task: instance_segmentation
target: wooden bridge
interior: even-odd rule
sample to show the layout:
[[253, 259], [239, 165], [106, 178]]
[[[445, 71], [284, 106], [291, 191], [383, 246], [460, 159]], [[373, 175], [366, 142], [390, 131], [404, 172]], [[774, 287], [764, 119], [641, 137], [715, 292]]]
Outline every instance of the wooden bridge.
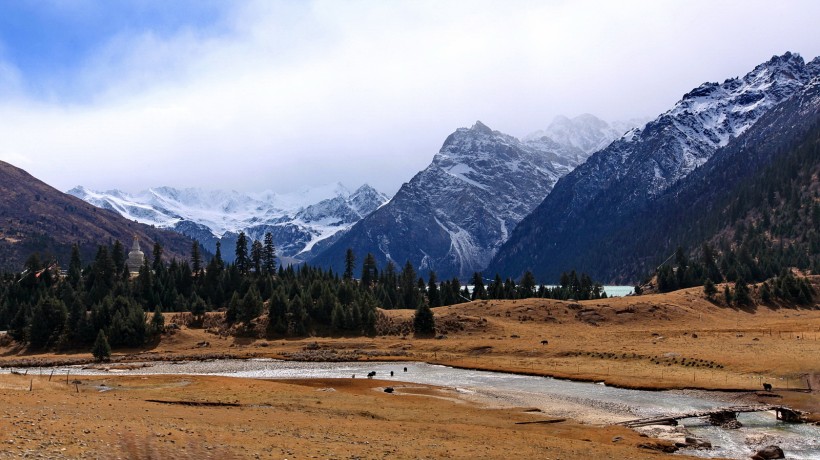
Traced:
[[783, 406], [776, 406], [756, 405], [754, 406], [736, 406], [711, 409], [686, 413], [661, 416], [632, 420], [616, 423], [620, 425], [632, 428], [653, 425], [677, 425], [678, 420], [689, 418], [705, 417], [709, 417], [712, 424], [717, 425], [721, 425], [732, 420], [736, 421], [736, 414], [741, 413], [775, 411], [776, 419], [791, 423], [802, 423], [802, 412]]

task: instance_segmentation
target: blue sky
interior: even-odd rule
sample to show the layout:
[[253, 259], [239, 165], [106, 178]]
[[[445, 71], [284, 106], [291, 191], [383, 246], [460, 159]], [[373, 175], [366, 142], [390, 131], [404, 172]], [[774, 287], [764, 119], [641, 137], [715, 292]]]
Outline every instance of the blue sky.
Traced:
[[203, 35], [217, 36], [229, 32], [224, 20], [229, 11], [230, 2], [209, 0], [137, 1], [41, 0], [2, 0], [0, 5], [0, 57], [23, 75], [22, 84], [26, 93], [37, 98], [56, 98], [63, 102], [75, 102], [94, 95], [92, 90], [85, 88], [81, 76], [85, 67], [93, 64], [96, 54], [108, 44], [122, 37], [151, 34], [162, 40], [171, 39], [183, 30], [194, 30]]
[[0, 0], [0, 157], [64, 191], [78, 184], [95, 189], [119, 188], [132, 191], [163, 185], [282, 192], [339, 181], [354, 189], [364, 181], [390, 194], [428, 164], [450, 132], [479, 120], [493, 128], [519, 137], [546, 127], [555, 116], [591, 113], [609, 121], [656, 116], [671, 107], [683, 94], [702, 83], [742, 75], [774, 55], [793, 50], [809, 60], [820, 54], [816, 28], [820, 2], [805, 0], [716, 2], [712, 1], [474, 0], [242, 0], [234, 1], [194, 0]]

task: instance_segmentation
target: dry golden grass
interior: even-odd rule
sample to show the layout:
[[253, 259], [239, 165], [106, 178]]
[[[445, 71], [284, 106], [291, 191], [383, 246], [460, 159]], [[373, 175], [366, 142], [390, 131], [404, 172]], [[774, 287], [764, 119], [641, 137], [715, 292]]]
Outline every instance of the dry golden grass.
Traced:
[[[108, 459], [209, 458], [503, 458], [512, 455], [522, 458], [656, 458], [654, 451], [636, 448], [637, 444], [656, 443], [622, 427], [590, 427], [569, 421], [551, 424], [519, 424], [515, 422], [547, 419], [520, 409], [491, 410], [460, 402], [451, 394], [435, 388], [415, 385], [405, 389], [399, 384], [396, 395], [382, 392], [383, 382], [366, 379], [339, 379], [296, 381], [272, 381], [196, 376], [105, 377], [83, 378], [78, 393], [74, 386], [37, 376], [29, 392], [30, 376], [0, 375], [4, 387], [0, 391], [0, 443], [4, 443], [0, 457], [39, 454], [46, 458], [104, 458]], [[212, 407], [152, 403], [149, 399], [226, 402], [239, 405], [226, 407]], [[99, 392], [99, 385], [103, 383], [112, 390]]]
[[[459, 402], [457, 397], [434, 388], [415, 386], [396, 396], [378, 391], [379, 382], [364, 379], [273, 382], [224, 378], [171, 376], [82, 378], [80, 389], [39, 376], [0, 376], [1, 442], [9, 453], [32, 449], [72, 458], [166, 458], [172, 451], [178, 458], [191, 452], [227, 452], [239, 458], [321, 458], [344, 457], [379, 458], [499, 458], [514, 455], [529, 458], [649, 458], [656, 454], [634, 446], [647, 440], [619, 427], [597, 428], [572, 423], [515, 425], [516, 421], [533, 420], [533, 415], [519, 410], [488, 410]], [[421, 339], [405, 336], [260, 340], [220, 336], [202, 329], [184, 327], [148, 349], [116, 352], [115, 359], [126, 361], [191, 358], [210, 356], [305, 358], [339, 357], [378, 360], [416, 360], [476, 368], [518, 372], [606, 382], [624, 387], [651, 388], [761, 389], [763, 382], [772, 383], [782, 403], [820, 414], [820, 312], [815, 305], [809, 308], [757, 308], [747, 311], [716, 305], [704, 299], [700, 288], [667, 294], [580, 302], [566, 302], [537, 299], [513, 301], [483, 301], [434, 309], [443, 339]], [[91, 354], [31, 354], [8, 345], [0, 350], [0, 366], [23, 361], [88, 360]], [[238, 402], [240, 407], [174, 406], [145, 402], [149, 399], [166, 399]], [[412, 318], [411, 311], [384, 312], [397, 325]], [[93, 386], [104, 381], [115, 390], [99, 393]], [[613, 436], [623, 436], [623, 441], [612, 443]], [[813, 392], [793, 391], [811, 386]]]

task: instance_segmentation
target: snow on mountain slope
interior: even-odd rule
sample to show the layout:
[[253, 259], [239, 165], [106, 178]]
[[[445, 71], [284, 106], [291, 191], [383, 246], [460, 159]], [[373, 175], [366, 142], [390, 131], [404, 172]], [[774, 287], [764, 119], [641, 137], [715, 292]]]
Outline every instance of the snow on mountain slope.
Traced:
[[577, 149], [577, 161], [582, 162], [593, 153], [604, 148], [630, 130], [643, 125], [649, 120], [634, 119], [629, 121], [608, 123], [591, 114], [583, 114], [571, 119], [562, 115], [557, 116], [545, 130], [540, 130], [530, 134], [523, 139], [527, 141], [537, 140], [545, 137], [554, 142], [567, 148]]
[[387, 201], [387, 197], [365, 184], [352, 193], [340, 183], [284, 194], [266, 192], [255, 194], [243, 194], [235, 191], [205, 190], [196, 188], [180, 189], [169, 187], [158, 187], [130, 195], [118, 190], [98, 192], [79, 186], [67, 192], [98, 207], [112, 210], [129, 219], [162, 228], [169, 228], [197, 239], [209, 250], [214, 251], [216, 242], [225, 239], [223, 255], [229, 261], [233, 252], [229, 244], [240, 231], [245, 231], [249, 238], [262, 240], [266, 232], [272, 232], [279, 255], [298, 257], [300, 253], [310, 250], [316, 243], [346, 229]]
[[787, 52], [757, 66], [742, 78], [730, 78], [721, 83], [705, 83], [689, 92], [672, 108], [641, 128], [634, 129], [591, 156], [585, 163], [561, 179], [547, 198], [517, 227], [504, 247], [499, 251], [489, 269], [510, 276], [520, 275], [525, 270], [533, 270], [538, 275], [555, 278], [562, 269], [575, 268], [596, 274], [596, 268], [573, 261], [601, 235], [605, 234], [639, 210], [665, 190], [708, 161], [720, 149], [749, 129], [769, 110], [798, 92], [820, 74], [820, 59], [806, 64], [800, 56]]
[[383, 267], [387, 260], [402, 265], [408, 260], [422, 272], [433, 270], [442, 278], [454, 276], [466, 277], [484, 267], [518, 222], [532, 210], [549, 192], [556, 180], [578, 165], [578, 149], [562, 145], [546, 137], [523, 141], [491, 129], [479, 122], [470, 128], [460, 128], [448, 137], [428, 167], [404, 184], [392, 200], [355, 225], [313, 260], [317, 264], [339, 268], [349, 247], [362, 259], [366, 253], [372, 253]]

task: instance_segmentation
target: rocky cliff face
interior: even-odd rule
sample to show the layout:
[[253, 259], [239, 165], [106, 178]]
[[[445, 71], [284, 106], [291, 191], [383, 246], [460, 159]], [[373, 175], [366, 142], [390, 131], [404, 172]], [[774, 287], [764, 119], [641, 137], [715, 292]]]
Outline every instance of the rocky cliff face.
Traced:
[[561, 271], [576, 268], [610, 280], [617, 276], [617, 260], [596, 265], [595, 256], [586, 252], [626, 223], [672, 186], [709, 161], [717, 151], [745, 133], [764, 115], [778, 105], [801, 92], [820, 74], [818, 60], [806, 64], [800, 56], [788, 53], [761, 64], [742, 78], [729, 79], [721, 83], [706, 83], [686, 94], [674, 107], [640, 129], [633, 129], [604, 149], [592, 155], [586, 162], [558, 182], [552, 192], [516, 229], [490, 265], [487, 271], [516, 276], [530, 269], [542, 280], [547, 281], [557, 278]]
[[429, 166], [403, 185], [391, 201], [355, 225], [314, 259], [313, 263], [340, 268], [343, 262], [346, 250], [351, 247], [360, 259], [371, 252], [382, 266], [389, 260], [401, 266], [408, 260], [422, 272], [435, 271], [440, 277], [467, 276], [484, 268], [518, 222], [532, 210], [549, 192], [556, 180], [577, 166], [579, 149], [562, 145], [546, 136], [534, 137], [524, 141], [491, 129], [478, 121], [473, 127], [459, 129], [449, 136]]

